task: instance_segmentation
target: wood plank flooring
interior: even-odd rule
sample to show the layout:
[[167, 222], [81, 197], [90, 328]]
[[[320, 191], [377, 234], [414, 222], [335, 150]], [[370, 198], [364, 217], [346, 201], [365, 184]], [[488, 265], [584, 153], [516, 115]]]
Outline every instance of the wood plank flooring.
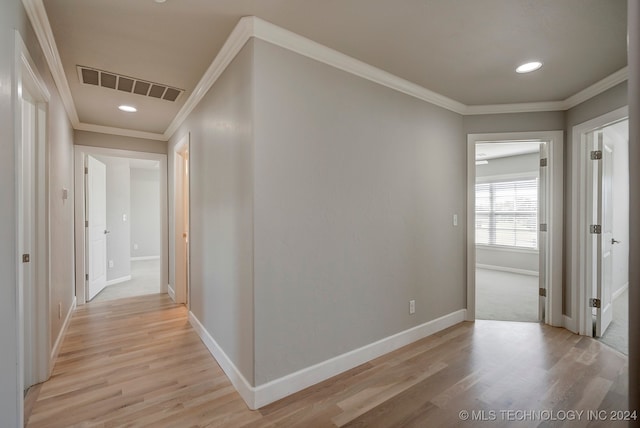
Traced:
[[[256, 411], [250, 411], [188, 323], [186, 307], [174, 304], [166, 295], [149, 295], [85, 305], [74, 313], [51, 379], [41, 385], [28, 422], [29, 427], [269, 427], [396, 427], [617, 426], [627, 426], [606, 421], [588, 420], [585, 412], [579, 420], [563, 420], [564, 410], [627, 410], [628, 358], [593, 339], [577, 336], [563, 329], [528, 323], [481, 321], [460, 324], [344, 373]], [[468, 420], [460, 420], [462, 410], [470, 412]]]

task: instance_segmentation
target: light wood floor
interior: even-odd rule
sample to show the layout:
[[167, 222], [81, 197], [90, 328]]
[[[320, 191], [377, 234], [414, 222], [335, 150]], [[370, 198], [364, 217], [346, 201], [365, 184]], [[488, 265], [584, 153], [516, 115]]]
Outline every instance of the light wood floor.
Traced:
[[[67, 427], [78, 426], [123, 427], [128, 426], [177, 427], [320, 427], [337, 426], [384, 427], [409, 426], [421, 427], [564, 426], [560, 421], [533, 420], [515, 423], [504, 410], [547, 410], [557, 417], [559, 410], [626, 410], [628, 369], [625, 356], [592, 339], [574, 335], [566, 330], [529, 323], [482, 321], [460, 324], [380, 358], [256, 411], [249, 410], [189, 325], [186, 308], [172, 303], [166, 295], [149, 295], [86, 305], [75, 312], [51, 379], [41, 385], [28, 422], [29, 427]], [[485, 411], [485, 418], [496, 412], [495, 422], [461, 421], [458, 415], [462, 411]], [[581, 419], [565, 426], [585, 426], [588, 422], [584, 413]], [[617, 426], [608, 421], [598, 423], [589, 426]]]

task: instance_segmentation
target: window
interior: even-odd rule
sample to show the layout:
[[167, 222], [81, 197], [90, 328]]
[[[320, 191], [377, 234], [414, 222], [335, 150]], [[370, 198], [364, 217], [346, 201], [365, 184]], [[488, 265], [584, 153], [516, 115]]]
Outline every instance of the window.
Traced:
[[524, 180], [480, 183], [476, 184], [476, 244], [483, 245], [514, 247], [530, 249], [537, 249], [537, 206], [538, 184], [538, 179], [528, 179]]

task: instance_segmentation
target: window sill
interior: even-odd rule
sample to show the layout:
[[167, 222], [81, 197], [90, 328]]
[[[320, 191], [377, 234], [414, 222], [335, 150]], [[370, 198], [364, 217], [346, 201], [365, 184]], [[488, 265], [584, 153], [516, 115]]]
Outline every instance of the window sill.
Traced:
[[499, 246], [488, 245], [476, 244], [476, 248], [486, 250], [506, 252], [512, 252], [528, 254], [537, 254], [540, 252], [536, 249], [530, 249], [517, 247]]

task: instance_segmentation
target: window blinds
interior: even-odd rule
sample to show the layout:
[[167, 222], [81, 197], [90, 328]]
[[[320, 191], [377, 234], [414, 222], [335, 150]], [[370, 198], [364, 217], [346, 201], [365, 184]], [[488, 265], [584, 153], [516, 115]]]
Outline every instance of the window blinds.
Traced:
[[537, 179], [526, 180], [482, 183], [476, 184], [476, 243], [483, 245], [516, 247], [532, 249], [537, 249], [537, 204], [538, 188]]

